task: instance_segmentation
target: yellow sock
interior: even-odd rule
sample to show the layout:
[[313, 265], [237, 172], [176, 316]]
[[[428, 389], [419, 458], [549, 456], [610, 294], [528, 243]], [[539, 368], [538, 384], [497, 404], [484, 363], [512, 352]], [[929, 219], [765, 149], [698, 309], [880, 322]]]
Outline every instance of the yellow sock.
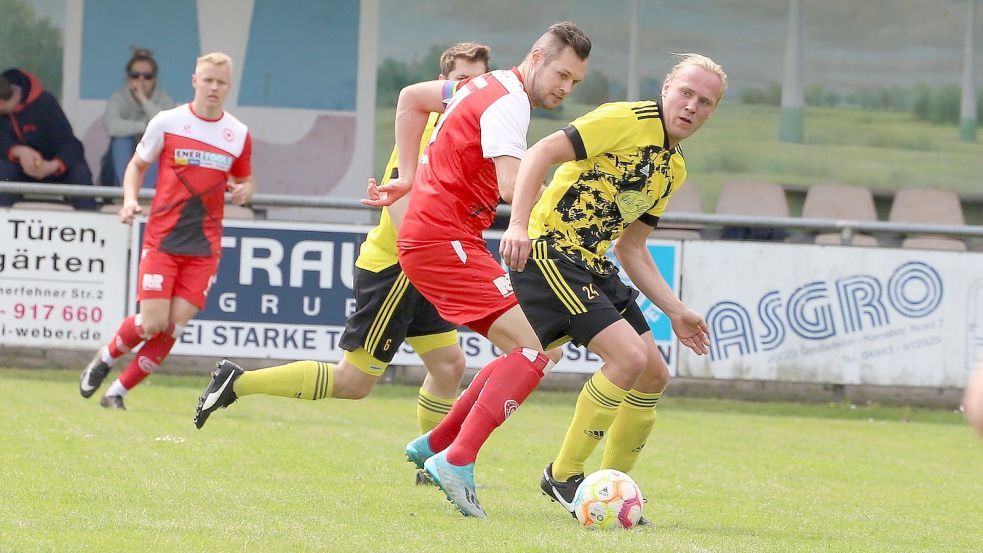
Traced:
[[440, 398], [421, 388], [419, 390], [417, 408], [417, 416], [421, 435], [435, 428], [450, 410], [456, 399], [457, 398]]
[[648, 393], [631, 390], [619, 408], [616, 417], [609, 430], [602, 460], [601, 468], [611, 468], [627, 473], [633, 468], [647, 440], [656, 419], [656, 405], [663, 393]]
[[278, 366], [246, 372], [234, 382], [233, 389], [237, 396], [261, 394], [303, 399], [314, 400], [331, 397], [333, 388], [333, 373], [335, 366], [329, 363], [317, 361], [300, 361]]
[[578, 397], [574, 415], [565, 437], [559, 453], [552, 466], [553, 478], [563, 482], [573, 476], [584, 472], [584, 463], [596, 447], [615, 418], [618, 408], [628, 392], [614, 384], [598, 370], [585, 385]]

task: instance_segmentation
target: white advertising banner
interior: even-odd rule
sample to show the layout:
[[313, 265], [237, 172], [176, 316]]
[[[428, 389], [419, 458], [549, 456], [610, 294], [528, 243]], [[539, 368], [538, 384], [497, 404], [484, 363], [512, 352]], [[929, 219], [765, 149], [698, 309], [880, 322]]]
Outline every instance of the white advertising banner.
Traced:
[[[353, 293], [354, 261], [368, 229], [350, 226], [226, 220], [222, 243], [222, 256], [216, 281], [210, 290], [205, 308], [188, 325], [172, 351], [176, 354], [212, 357], [339, 360], [343, 354], [339, 341], [348, 317], [355, 308]], [[653, 331], [654, 338], [671, 368], [675, 361], [677, 348], [668, 320], [658, 309], [642, 298], [640, 305]], [[462, 328], [460, 341], [468, 367], [481, 368], [501, 353], [486, 338]], [[650, 253], [671, 286], [678, 290], [680, 247], [678, 242], [651, 241], [648, 245]], [[583, 348], [568, 343], [556, 371], [592, 373], [601, 367], [601, 358]], [[392, 363], [416, 365], [421, 361], [407, 344], [401, 344]], [[135, 256], [130, 267], [130, 313], [136, 310], [135, 286], [138, 260]], [[146, 220], [139, 221], [134, 237], [135, 252]], [[490, 237], [487, 244], [492, 252], [498, 251], [497, 237]]]
[[13, 209], [0, 209], [0, 345], [13, 346], [95, 350], [108, 336], [112, 336], [125, 312], [128, 230], [113, 214]]
[[685, 349], [680, 352], [678, 371], [679, 376], [820, 383], [942, 387], [963, 387], [983, 345], [983, 253], [766, 243], [703, 241], [686, 243], [683, 255], [683, 300], [706, 317], [711, 333], [711, 355], [700, 357]]

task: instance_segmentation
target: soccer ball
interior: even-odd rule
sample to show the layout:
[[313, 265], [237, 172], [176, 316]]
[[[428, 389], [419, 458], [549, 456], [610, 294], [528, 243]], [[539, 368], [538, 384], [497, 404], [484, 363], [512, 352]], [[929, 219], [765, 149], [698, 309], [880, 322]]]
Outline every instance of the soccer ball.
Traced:
[[614, 469], [602, 469], [587, 476], [577, 490], [573, 504], [576, 516], [582, 525], [588, 528], [610, 529], [615, 528], [631, 528], [636, 525], [641, 516], [643, 499], [640, 489], [628, 475]]

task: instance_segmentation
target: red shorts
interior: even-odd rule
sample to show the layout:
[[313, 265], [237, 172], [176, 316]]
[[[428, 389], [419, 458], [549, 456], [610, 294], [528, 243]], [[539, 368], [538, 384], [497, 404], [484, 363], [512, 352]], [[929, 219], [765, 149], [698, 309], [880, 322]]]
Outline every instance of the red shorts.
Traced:
[[159, 299], [170, 299], [176, 296], [184, 299], [204, 310], [206, 296], [215, 279], [219, 260], [219, 256], [210, 256], [206, 257], [174, 255], [151, 249], [143, 249], [139, 267], [138, 282], [138, 300]]
[[398, 244], [399, 263], [410, 281], [424, 297], [434, 305], [441, 317], [452, 323], [467, 326], [486, 336], [489, 325], [500, 315], [518, 304], [513, 291], [509, 275], [487, 249], [483, 242], [450, 241], [430, 242], [408, 242], [400, 240]]

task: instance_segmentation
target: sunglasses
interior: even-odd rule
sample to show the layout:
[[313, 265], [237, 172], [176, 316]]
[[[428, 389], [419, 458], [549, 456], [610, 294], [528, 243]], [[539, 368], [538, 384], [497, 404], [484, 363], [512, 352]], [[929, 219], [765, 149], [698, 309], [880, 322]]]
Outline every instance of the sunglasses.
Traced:
[[137, 72], [133, 71], [128, 73], [128, 78], [135, 79], [142, 78], [145, 80], [152, 80], [156, 77], [155, 73], [149, 72]]

